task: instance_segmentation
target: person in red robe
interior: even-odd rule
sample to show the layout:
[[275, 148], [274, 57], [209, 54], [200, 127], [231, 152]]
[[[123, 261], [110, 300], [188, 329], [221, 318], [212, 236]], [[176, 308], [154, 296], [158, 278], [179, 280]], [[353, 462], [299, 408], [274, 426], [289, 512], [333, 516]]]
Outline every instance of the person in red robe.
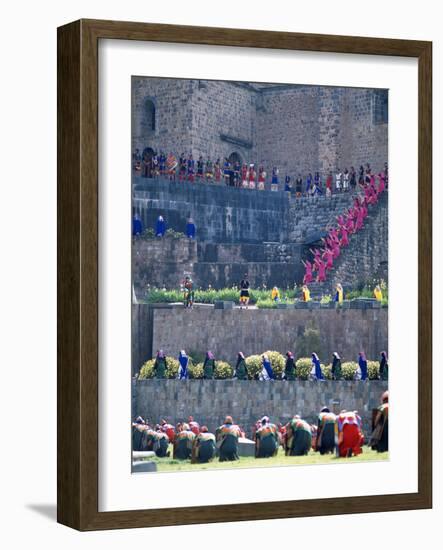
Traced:
[[338, 430], [338, 435], [339, 453], [340, 457], [347, 457], [356, 456], [362, 453], [362, 448], [364, 437], [361, 428], [361, 419], [355, 410], [352, 412], [343, 410], [337, 418]]
[[305, 267], [305, 274], [303, 280], [303, 284], [308, 284], [312, 282], [313, 280], [313, 276], [312, 271], [313, 267], [311, 263], [312, 262], [302, 260], [302, 262]]

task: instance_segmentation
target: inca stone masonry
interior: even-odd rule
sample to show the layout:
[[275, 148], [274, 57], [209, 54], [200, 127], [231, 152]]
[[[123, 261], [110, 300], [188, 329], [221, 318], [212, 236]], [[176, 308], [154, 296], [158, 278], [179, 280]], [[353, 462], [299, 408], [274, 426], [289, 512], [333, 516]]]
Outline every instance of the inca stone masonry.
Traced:
[[147, 148], [160, 152], [198, 156], [214, 159], [228, 157], [234, 153], [243, 161], [264, 165], [269, 177], [272, 166], [278, 166], [282, 178], [287, 173], [293, 176], [318, 171], [324, 175], [331, 170], [348, 168], [369, 162], [375, 171], [380, 171], [387, 160], [388, 150], [388, 91], [375, 89], [251, 83], [138, 77], [132, 77], [132, 146], [141, 152]]

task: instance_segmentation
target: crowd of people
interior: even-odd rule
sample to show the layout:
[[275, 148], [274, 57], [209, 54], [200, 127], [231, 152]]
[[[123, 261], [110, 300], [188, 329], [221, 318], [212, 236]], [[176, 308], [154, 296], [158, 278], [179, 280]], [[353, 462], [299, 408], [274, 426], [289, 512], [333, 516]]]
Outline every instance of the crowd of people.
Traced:
[[[244, 353], [240, 351], [237, 356], [236, 364], [233, 370], [233, 378], [239, 380], [247, 380], [253, 378], [263, 381], [270, 381], [280, 379], [286, 381], [294, 381], [298, 378], [297, 363], [293, 352], [287, 351], [284, 369], [280, 376], [276, 375], [269, 356], [265, 352], [261, 357], [261, 370], [252, 376], [248, 369], [248, 365]], [[167, 368], [167, 357], [163, 350], [158, 350], [156, 356], [153, 367], [153, 378], [164, 379], [168, 377]], [[190, 378], [190, 359], [185, 350], [181, 350], [178, 356], [179, 367], [176, 377], [180, 380], [186, 380]], [[212, 351], [207, 351], [203, 364], [203, 379], [214, 379], [216, 371], [216, 359]], [[359, 351], [357, 361], [358, 367], [355, 374], [355, 380], [369, 381], [368, 361], [364, 352]], [[314, 381], [321, 381], [326, 379], [321, 366], [321, 360], [314, 351], [311, 355], [311, 371], [308, 379]], [[337, 381], [343, 379], [341, 358], [338, 352], [333, 352], [331, 359], [331, 379]], [[377, 378], [381, 380], [388, 380], [389, 374], [389, 366], [387, 353], [383, 350], [380, 355]]]
[[337, 217], [337, 224], [328, 228], [327, 236], [322, 239], [323, 246], [315, 249], [310, 249], [313, 258], [312, 262], [308, 260], [304, 261], [305, 273], [303, 282], [306, 286], [315, 281], [320, 282], [326, 281], [328, 271], [332, 270], [335, 261], [340, 255], [343, 249], [348, 246], [352, 236], [362, 230], [366, 219], [368, 215], [368, 208], [376, 204], [386, 188], [386, 178], [384, 173], [379, 173], [377, 183], [376, 178], [372, 173], [367, 184], [366, 181], [363, 186], [363, 196], [355, 196], [353, 204], [347, 211]]
[[[311, 424], [298, 415], [293, 416], [287, 423], [272, 423], [267, 415], [260, 418], [251, 429], [251, 438], [255, 443], [255, 458], [267, 458], [276, 456], [281, 446], [286, 456], [305, 456], [312, 450], [322, 454], [334, 453], [340, 457], [356, 456], [362, 453], [362, 447], [365, 442], [361, 418], [358, 411], [342, 410], [337, 416], [327, 407], [322, 407], [315, 424]], [[172, 445], [172, 458], [180, 460], [191, 460], [191, 463], [206, 463], [216, 458], [221, 462], [239, 460], [239, 440], [246, 437], [245, 430], [234, 422], [232, 416], [228, 415], [213, 434], [205, 425], [200, 426], [191, 415], [186, 422], [180, 422], [175, 426], [164, 419], [158, 424], [151, 426], [150, 422], [138, 416], [132, 424], [133, 432], [133, 451], [153, 451], [159, 457], [167, 457], [171, 455], [170, 445]], [[388, 452], [388, 429], [389, 397], [387, 391], [382, 394], [381, 402], [372, 419], [372, 432], [366, 443], [377, 452]]]
[[[369, 185], [374, 176], [369, 163], [359, 166], [358, 173], [353, 166], [343, 169], [338, 168], [335, 173], [331, 171], [323, 176], [317, 171], [304, 176], [300, 173], [296, 176], [286, 173], [284, 179], [281, 179], [279, 167], [275, 165], [267, 172], [264, 165], [251, 162], [241, 163], [239, 159], [232, 161], [228, 158], [212, 160], [209, 157], [205, 159], [201, 155], [195, 160], [191, 151], [188, 156], [183, 153], [178, 157], [171, 151], [167, 156], [163, 151], [159, 153], [148, 151], [141, 153], [139, 149], [135, 149], [133, 156], [133, 169], [135, 173], [145, 178], [152, 178], [167, 177], [170, 181], [189, 182], [223, 183], [228, 186], [247, 189], [265, 190], [269, 183], [271, 191], [277, 191], [281, 189], [296, 197], [322, 195], [330, 196], [334, 193], [355, 191], [358, 184], [362, 187]], [[386, 162], [383, 171], [379, 176], [383, 176], [386, 183], [388, 179], [388, 166]]]

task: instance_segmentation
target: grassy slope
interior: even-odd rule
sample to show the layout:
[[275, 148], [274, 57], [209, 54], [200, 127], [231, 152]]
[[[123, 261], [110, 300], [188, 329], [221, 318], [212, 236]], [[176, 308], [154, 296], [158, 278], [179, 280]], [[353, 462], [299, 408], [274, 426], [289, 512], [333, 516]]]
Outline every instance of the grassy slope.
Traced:
[[212, 462], [208, 464], [192, 464], [188, 461], [174, 460], [170, 458], [158, 458], [150, 459], [157, 463], [158, 471], [163, 472], [188, 471], [216, 469], [249, 468], [303, 465], [318, 464], [335, 464], [352, 463], [366, 461], [374, 461], [387, 460], [389, 457], [388, 453], [378, 453], [367, 447], [363, 447], [363, 453], [357, 457], [345, 458], [337, 458], [331, 454], [322, 456], [318, 453], [311, 451], [308, 456], [298, 457], [286, 457], [281, 447], [277, 456], [272, 458], [264, 459], [256, 459], [252, 457], [241, 457], [239, 461], [221, 463], [216, 459]]

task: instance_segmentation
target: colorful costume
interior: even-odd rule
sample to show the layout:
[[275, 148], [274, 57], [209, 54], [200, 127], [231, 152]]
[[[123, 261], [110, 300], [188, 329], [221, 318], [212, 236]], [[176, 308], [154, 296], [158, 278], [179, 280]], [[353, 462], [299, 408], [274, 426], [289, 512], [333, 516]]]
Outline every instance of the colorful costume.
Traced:
[[174, 444], [174, 459], [185, 460], [191, 458], [192, 448], [193, 442], [196, 436], [193, 432], [185, 427], [186, 428], [176, 434]]
[[373, 423], [373, 430], [369, 444], [374, 451], [381, 452], [385, 452], [389, 450], [388, 439], [389, 439], [388, 428], [388, 416], [389, 412], [388, 393], [384, 393], [382, 406], [381, 404], [378, 408]]
[[165, 235], [166, 231], [166, 222], [162, 216], [159, 216], [156, 223], [155, 232], [157, 237], [162, 237]]
[[250, 284], [248, 279], [244, 278], [240, 283], [240, 306], [245, 305], [247, 305], [249, 301], [249, 292]]
[[264, 355], [262, 359], [262, 368], [261, 372], [259, 376], [259, 379], [263, 381], [271, 380], [275, 380], [275, 375], [270, 361], [267, 355]]
[[296, 368], [294, 356], [289, 350], [286, 354], [286, 360], [284, 372], [284, 379], [290, 381], [292, 381], [296, 379]]
[[157, 457], [164, 457], [169, 456], [168, 448], [169, 446], [169, 439], [166, 433], [160, 431], [156, 431], [156, 436], [153, 449]]
[[271, 294], [271, 300], [276, 302], [280, 301], [280, 293], [277, 287], [273, 287]]
[[216, 449], [215, 434], [210, 433], [205, 430], [198, 434], [194, 440], [192, 452], [192, 462], [203, 463], [207, 463], [213, 459], [215, 455]]
[[357, 455], [363, 453], [361, 448], [364, 439], [361, 430], [361, 418], [354, 412], [348, 412], [344, 411], [337, 417], [338, 431], [338, 435], [339, 453], [340, 457], [348, 457], [353, 455]]
[[166, 357], [162, 350], [161, 350], [157, 352], [157, 354], [153, 368], [154, 377], [160, 379], [168, 378], [167, 377], [167, 368]]
[[331, 372], [333, 380], [341, 380], [342, 376], [341, 359], [337, 352], [333, 352], [333, 360], [331, 370]]
[[181, 380], [188, 379], [189, 377], [188, 367], [189, 363], [189, 359], [184, 350], [181, 350], [178, 359], [179, 363], [178, 378]]
[[228, 417], [223, 425], [218, 428], [216, 436], [217, 440], [217, 446], [219, 450], [219, 462], [239, 460], [238, 451], [238, 440], [241, 435], [240, 427], [232, 423], [232, 419]]
[[235, 367], [234, 376], [235, 377], [239, 380], [247, 380], [248, 378], [248, 374], [247, 367], [244, 355], [242, 352], [239, 352], [236, 365]]
[[215, 360], [214, 356], [211, 351], [207, 351], [203, 366], [203, 378], [206, 379], [213, 379], [214, 377], [215, 365]]
[[295, 416], [286, 426], [285, 454], [288, 456], [300, 456], [307, 455], [311, 448], [312, 444], [312, 434], [310, 425], [305, 421]]
[[263, 422], [256, 432], [255, 437], [256, 446], [255, 449], [255, 454], [256, 458], [268, 458], [276, 455], [278, 451], [279, 442], [278, 429], [276, 425], [272, 423], [271, 424], [268, 419]]
[[328, 408], [324, 407], [320, 413], [318, 419], [318, 427], [316, 445], [316, 449], [321, 455], [333, 452], [336, 445], [336, 418], [335, 414], [331, 413]]
[[184, 282], [184, 306], [187, 308], [191, 308], [193, 304], [194, 299], [193, 282], [191, 278], [187, 276]]
[[388, 380], [388, 372], [389, 368], [387, 355], [385, 351], [381, 352], [381, 356], [379, 366], [379, 378], [382, 380]]

